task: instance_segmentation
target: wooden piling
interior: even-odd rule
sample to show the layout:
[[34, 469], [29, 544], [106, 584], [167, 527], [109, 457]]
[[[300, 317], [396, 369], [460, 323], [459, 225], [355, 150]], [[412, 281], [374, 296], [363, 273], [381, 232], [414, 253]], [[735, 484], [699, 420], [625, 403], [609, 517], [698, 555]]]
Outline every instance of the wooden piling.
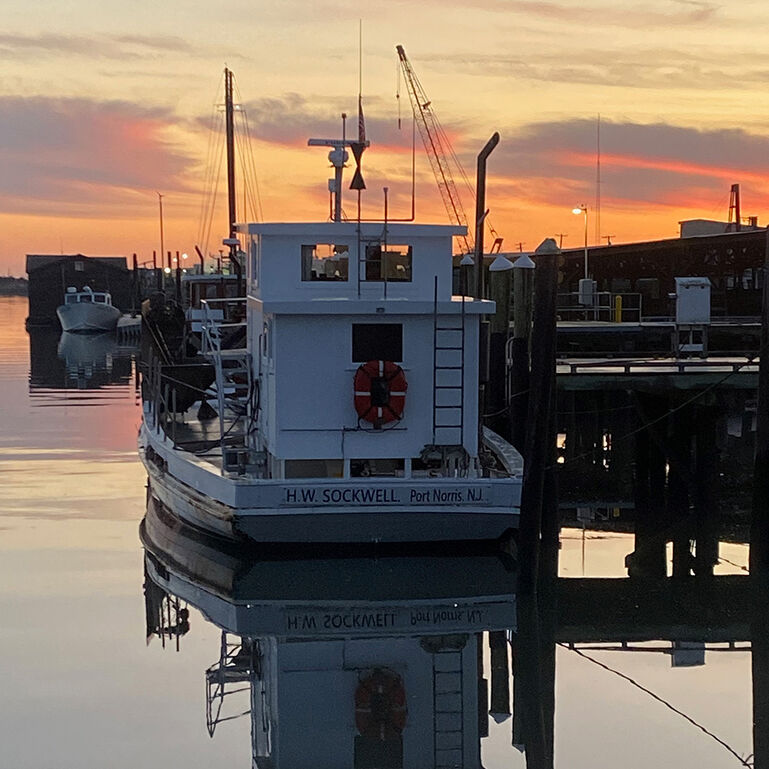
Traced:
[[552, 592], [546, 586], [555, 580], [557, 569], [557, 499], [554, 482], [555, 462], [555, 347], [556, 325], [557, 261], [558, 248], [552, 239], [547, 239], [537, 250], [534, 311], [532, 335], [538, 341], [532, 351], [530, 392], [526, 436], [525, 466], [520, 511], [519, 538], [518, 623], [516, 642], [516, 672], [520, 677], [521, 700], [515, 703], [515, 710], [522, 713], [527, 769], [551, 769], [553, 765], [551, 713], [547, 713], [543, 694], [551, 679], [547, 655], [543, 656], [542, 638], [549, 638], [548, 620], [541, 617], [539, 601], [539, 585], [544, 582], [543, 600]]
[[490, 660], [491, 690], [490, 713], [497, 720], [501, 720], [510, 715], [510, 693], [509, 682], [510, 678], [507, 635], [505, 631], [490, 631], [489, 636]]
[[519, 593], [536, 593], [536, 584], [539, 574], [540, 542], [542, 530], [543, 498], [548, 468], [552, 463], [555, 444], [553, 408], [555, 400], [555, 339], [556, 335], [557, 247], [552, 239], [547, 239], [537, 250], [538, 259], [535, 280], [535, 293], [533, 335], [538, 341], [532, 352], [530, 389], [524, 474], [520, 510], [519, 539]]
[[695, 480], [693, 492], [696, 527], [695, 535], [696, 547], [695, 572], [697, 576], [712, 576], [719, 557], [719, 526], [720, 510], [718, 490], [719, 484], [719, 476], [717, 436], [718, 413], [715, 398], [714, 403], [704, 405], [697, 409], [695, 422], [696, 458], [694, 474]]
[[528, 409], [530, 372], [529, 349], [531, 327], [532, 293], [534, 270], [525, 264], [519, 267], [519, 259], [513, 269], [513, 337], [511, 341], [510, 401], [511, 442], [522, 455], [526, 450], [526, 428]]
[[753, 615], [751, 625], [752, 649], [752, 669], [754, 769], [769, 769], [769, 610], [766, 605], [769, 592], [769, 473], [767, 469], [769, 461], [769, 227], [766, 239], [766, 252], [763, 276], [762, 319], [757, 416], [750, 551], [750, 572], [753, 594]]

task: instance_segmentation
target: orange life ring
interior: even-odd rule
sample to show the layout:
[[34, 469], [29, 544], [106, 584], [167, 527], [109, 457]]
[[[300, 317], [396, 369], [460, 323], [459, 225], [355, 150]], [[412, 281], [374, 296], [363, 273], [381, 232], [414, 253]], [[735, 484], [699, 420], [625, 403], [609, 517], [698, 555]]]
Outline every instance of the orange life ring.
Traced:
[[355, 693], [355, 715], [356, 727], [361, 735], [385, 741], [400, 736], [406, 724], [407, 713], [405, 692], [401, 677], [392, 671], [377, 668], [369, 675], [361, 679]]
[[402, 418], [405, 405], [405, 398], [408, 385], [402, 368], [392, 361], [370, 360], [357, 368], [354, 379], [354, 404], [358, 416], [378, 428], [387, 423], [398, 421]]

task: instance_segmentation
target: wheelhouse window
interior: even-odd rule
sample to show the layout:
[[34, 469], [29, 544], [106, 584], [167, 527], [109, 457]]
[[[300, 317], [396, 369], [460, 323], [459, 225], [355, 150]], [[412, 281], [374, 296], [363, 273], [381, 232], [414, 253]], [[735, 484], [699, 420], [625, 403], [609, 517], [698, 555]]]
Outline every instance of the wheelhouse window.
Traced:
[[301, 259], [302, 281], [347, 281], [349, 272], [349, 246], [338, 244], [306, 244], [301, 246]]
[[387, 360], [400, 363], [403, 359], [403, 328], [401, 324], [390, 324], [379, 323], [375, 324], [352, 324], [352, 360], [356, 363], [363, 363], [370, 360]]
[[376, 243], [371, 243], [366, 246], [365, 253], [364, 274], [361, 279], [368, 282], [412, 282], [412, 260], [413, 254], [411, 246]]
[[101, 294], [95, 294], [92, 300], [96, 303], [106, 303], [106, 296]]

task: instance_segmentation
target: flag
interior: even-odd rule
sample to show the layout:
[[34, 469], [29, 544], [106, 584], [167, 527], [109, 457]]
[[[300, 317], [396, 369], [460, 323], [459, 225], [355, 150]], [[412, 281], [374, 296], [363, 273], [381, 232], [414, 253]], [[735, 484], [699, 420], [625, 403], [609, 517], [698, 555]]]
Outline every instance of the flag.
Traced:
[[362, 97], [359, 92], [359, 98], [358, 109], [359, 113], [358, 118], [358, 142], [366, 142], [365, 126], [363, 110], [362, 105]]

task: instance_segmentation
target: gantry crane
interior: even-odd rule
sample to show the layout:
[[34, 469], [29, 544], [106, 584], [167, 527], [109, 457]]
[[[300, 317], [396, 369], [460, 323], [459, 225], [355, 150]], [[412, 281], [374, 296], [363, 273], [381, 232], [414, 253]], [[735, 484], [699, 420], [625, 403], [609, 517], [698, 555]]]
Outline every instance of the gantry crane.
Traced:
[[[461, 166], [421, 84], [407, 57], [403, 46], [399, 45], [396, 48], [408, 91], [413, 113], [432, 169], [447, 212], [452, 223], [467, 227], [467, 235], [461, 237], [463, 247], [466, 253], [472, 253], [474, 249], [475, 235], [470, 227], [451, 171], [450, 164], [452, 159], [459, 171], [465, 177]], [[496, 232], [490, 225], [487, 218], [486, 223], [495, 239], [493, 249], [498, 250], [501, 245], [501, 240]]]

